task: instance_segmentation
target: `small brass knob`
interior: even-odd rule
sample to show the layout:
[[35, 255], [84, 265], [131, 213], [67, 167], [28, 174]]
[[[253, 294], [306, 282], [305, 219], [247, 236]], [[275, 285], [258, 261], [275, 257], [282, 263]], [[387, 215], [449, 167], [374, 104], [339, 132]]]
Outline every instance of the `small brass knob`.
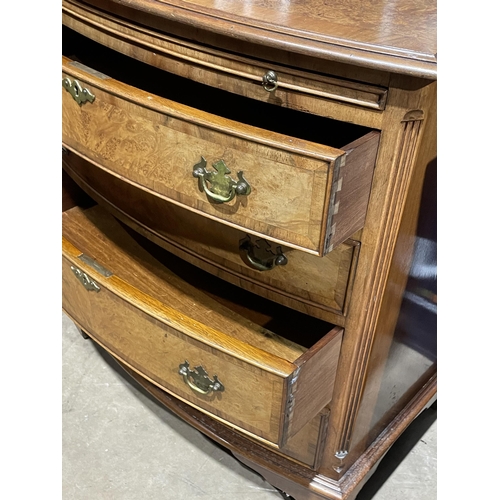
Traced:
[[278, 86], [278, 77], [276, 73], [271, 70], [266, 72], [262, 78], [262, 84], [265, 90], [269, 92], [275, 91]]

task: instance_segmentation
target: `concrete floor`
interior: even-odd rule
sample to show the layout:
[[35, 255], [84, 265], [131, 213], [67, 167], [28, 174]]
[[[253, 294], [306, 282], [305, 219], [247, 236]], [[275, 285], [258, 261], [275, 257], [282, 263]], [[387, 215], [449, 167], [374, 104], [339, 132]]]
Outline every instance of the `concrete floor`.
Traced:
[[[63, 314], [62, 322], [63, 388], [63, 414], [62, 418], [63, 444], [62, 456], [63, 462], [62, 484], [63, 500], [176, 500], [184, 498], [196, 500], [263, 500], [282, 499], [281, 495], [258, 475], [243, 466], [230, 454], [161, 406], [120, 369], [109, 355], [90, 340], [84, 340], [72, 322]], [[391, 449], [376, 472], [358, 495], [357, 500], [433, 500], [437, 498], [436, 483], [437, 428], [436, 407], [432, 406], [419, 417]]]

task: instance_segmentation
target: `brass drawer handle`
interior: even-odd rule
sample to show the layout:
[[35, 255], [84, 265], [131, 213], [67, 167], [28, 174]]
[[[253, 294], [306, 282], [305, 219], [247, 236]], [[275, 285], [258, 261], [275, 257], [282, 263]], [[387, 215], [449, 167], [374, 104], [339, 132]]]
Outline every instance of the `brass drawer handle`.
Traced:
[[86, 88], [82, 88], [81, 84], [76, 80], [72, 81], [67, 77], [62, 80], [62, 86], [70, 93], [73, 98], [80, 106], [85, 103], [88, 102], [92, 103], [95, 99], [95, 95], [94, 95]]
[[189, 369], [189, 362], [186, 360], [185, 362], [179, 365], [179, 374], [183, 376], [184, 381], [190, 388], [199, 393], [206, 395], [213, 391], [214, 392], [218, 391], [223, 393], [224, 387], [215, 374], [211, 381], [208, 374], [202, 366], [195, 367], [194, 370]]
[[255, 269], [261, 271], [267, 271], [271, 270], [276, 266], [283, 266], [288, 263], [288, 259], [282, 252], [281, 247], [277, 247], [275, 251], [274, 251], [269, 243], [264, 239], [260, 239], [253, 243], [248, 235], [240, 241], [239, 248], [241, 257], [245, 262]]
[[269, 92], [273, 92], [278, 86], [278, 77], [276, 73], [271, 70], [266, 72], [262, 78], [262, 84], [265, 90]]
[[251, 191], [251, 187], [244, 177], [242, 171], [237, 172], [238, 181], [234, 181], [228, 174], [231, 173], [222, 159], [212, 164], [216, 172], [211, 172], [206, 169], [207, 162], [204, 157], [201, 157], [201, 161], [193, 166], [193, 176], [199, 179], [199, 184], [200, 190], [205, 192], [208, 197], [216, 203], [225, 203], [230, 201], [237, 195], [249, 195]]
[[91, 291], [99, 292], [100, 288], [95, 281], [90, 278], [86, 273], [82, 271], [78, 268], [71, 265], [71, 269], [77, 278], [80, 282], [86, 289], [86, 290]]

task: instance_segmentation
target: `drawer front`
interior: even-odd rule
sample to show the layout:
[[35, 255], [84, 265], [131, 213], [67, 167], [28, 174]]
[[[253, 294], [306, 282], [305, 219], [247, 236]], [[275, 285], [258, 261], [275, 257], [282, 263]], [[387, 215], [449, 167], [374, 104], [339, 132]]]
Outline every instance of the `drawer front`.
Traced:
[[[318, 470], [324, 448], [330, 411], [329, 408], [325, 408], [296, 434], [288, 442], [286, 446], [278, 450], [273, 447], [273, 452], [277, 452], [286, 457], [291, 458], [314, 470]], [[200, 423], [205, 422], [209, 427], [213, 428], [212, 423], [208, 423], [206, 416], [200, 412], [196, 413], [191, 409], [187, 409], [183, 402], [173, 398], [153, 384], [139, 375], [124, 364], [119, 362], [122, 368], [138, 383], [161, 403], [175, 413], [184, 415], [189, 412], [190, 417]]]
[[282, 447], [320, 412], [331, 400], [343, 329], [335, 327], [308, 349], [292, 343], [247, 320], [226, 307], [213, 303], [213, 313], [206, 307], [210, 305], [195, 286], [185, 285], [170, 271], [144, 251], [137, 253], [135, 239], [99, 206], [88, 210], [90, 216], [76, 208], [63, 214], [63, 308], [77, 324], [121, 361], [155, 384], [201, 410], [265, 442]]
[[[63, 157], [65, 168], [76, 182], [89, 194], [102, 203], [118, 218], [173, 253], [214, 274], [260, 295], [316, 317], [339, 324], [347, 311], [349, 294], [359, 251], [359, 242], [350, 239], [322, 258], [263, 241], [259, 242], [257, 238], [193, 213], [146, 192], [110, 175], [74, 154], [70, 153]], [[285, 265], [276, 265], [276, 259], [281, 253], [287, 260]], [[257, 253], [256, 244], [261, 247]]]
[[[163, 389], [204, 410], [257, 436], [274, 443], [278, 443], [285, 377], [272, 374], [205, 345], [184, 335], [177, 330], [157, 320], [107, 289], [104, 283], [105, 278], [93, 276], [87, 271], [86, 275], [100, 287], [100, 292], [87, 291], [75, 275], [72, 268], [83, 270], [70, 260], [63, 259], [63, 308], [72, 319], [116, 357]], [[211, 381], [218, 379], [223, 386], [224, 391], [213, 391], [205, 395], [198, 391], [196, 383], [204, 390], [204, 380], [196, 381], [196, 374], [184, 376], [179, 373], [184, 364], [189, 371], [201, 366], [206, 370]]]
[[[65, 59], [63, 79], [63, 141], [66, 146], [78, 152], [108, 172], [160, 197], [207, 217], [287, 246], [318, 255], [324, 255], [351, 234], [362, 227], [365, 213], [379, 134], [371, 133], [357, 141], [347, 154], [342, 150], [286, 136], [215, 116], [136, 89], [71, 63]], [[79, 86], [95, 97], [92, 102], [76, 103], [70, 91]], [[359, 169], [363, 178], [355, 187], [356, 196], [349, 196], [349, 181]], [[362, 159], [354, 152], [357, 148], [363, 151]], [[347, 160], [355, 162], [344, 169]]]

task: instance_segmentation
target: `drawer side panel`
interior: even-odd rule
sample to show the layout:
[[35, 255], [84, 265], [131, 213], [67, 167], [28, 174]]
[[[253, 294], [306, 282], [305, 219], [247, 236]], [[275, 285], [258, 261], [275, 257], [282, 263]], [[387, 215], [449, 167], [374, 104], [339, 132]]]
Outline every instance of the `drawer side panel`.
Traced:
[[332, 397], [344, 329], [336, 327], [301, 357], [296, 362], [298, 368], [289, 379], [288, 383], [283, 436], [284, 441], [294, 435], [302, 428], [304, 424], [312, 418], [331, 401]]
[[370, 132], [365, 136], [346, 146], [346, 155], [339, 160], [341, 166], [333, 183], [333, 194], [330, 198], [331, 202], [329, 207], [327, 233], [325, 240], [325, 253], [327, 253], [364, 226], [373, 175], [380, 136], [380, 132]]

